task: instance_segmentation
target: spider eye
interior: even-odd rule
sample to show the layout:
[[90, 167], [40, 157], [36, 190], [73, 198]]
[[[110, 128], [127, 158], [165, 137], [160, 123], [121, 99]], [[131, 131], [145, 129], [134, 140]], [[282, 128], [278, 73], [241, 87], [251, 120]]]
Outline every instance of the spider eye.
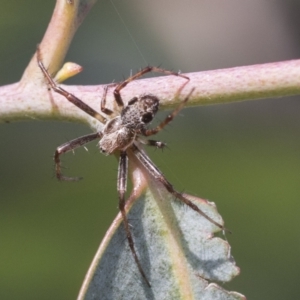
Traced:
[[152, 121], [153, 117], [153, 114], [149, 112], [144, 114], [143, 113], [143, 117], [142, 115], [141, 121], [145, 123], [150, 123], [148, 122]]

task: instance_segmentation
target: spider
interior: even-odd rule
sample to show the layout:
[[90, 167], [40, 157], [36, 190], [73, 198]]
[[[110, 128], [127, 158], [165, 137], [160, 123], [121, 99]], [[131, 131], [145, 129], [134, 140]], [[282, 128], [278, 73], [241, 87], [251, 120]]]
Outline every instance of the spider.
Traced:
[[100, 151], [106, 155], [115, 154], [119, 154], [119, 159], [117, 183], [117, 187], [119, 202], [119, 209], [121, 213], [130, 249], [139, 271], [148, 286], [152, 287], [148, 280], [140, 262], [135, 248], [133, 238], [126, 213], [125, 208], [126, 201], [125, 196], [127, 187], [128, 159], [127, 151], [131, 151], [154, 179], [162, 184], [170, 194], [184, 203], [192, 209], [223, 230], [226, 228], [212, 219], [201, 210], [182, 193], [175, 190], [171, 184], [140, 147], [140, 143], [163, 149], [167, 145], [161, 141], [143, 139], [142, 136], [147, 137], [156, 134], [164, 128], [167, 124], [171, 122], [187, 102], [194, 89], [193, 88], [180, 104], [155, 128], [147, 128], [150, 123], [159, 109], [159, 99], [153, 94], [144, 94], [134, 97], [125, 105], [120, 92], [124, 88], [132, 81], [137, 79], [143, 75], [150, 72], [157, 72], [180, 77], [188, 81], [178, 90], [177, 95], [190, 79], [187, 76], [160, 68], [148, 66], [122, 82], [116, 85], [113, 92], [114, 98], [114, 111], [105, 107], [106, 103], [106, 96], [109, 86], [105, 87], [100, 107], [101, 111], [107, 118], [100, 114], [88, 105], [74, 95], [57, 85], [43, 64], [39, 48], [37, 50], [37, 59], [38, 65], [53, 91], [62, 95], [69, 101], [88, 114], [104, 124], [103, 130], [77, 138], [63, 144], [56, 149], [54, 156], [56, 177], [60, 180], [75, 181], [81, 179], [78, 177], [73, 178], [62, 175], [61, 168], [60, 156], [98, 138]]

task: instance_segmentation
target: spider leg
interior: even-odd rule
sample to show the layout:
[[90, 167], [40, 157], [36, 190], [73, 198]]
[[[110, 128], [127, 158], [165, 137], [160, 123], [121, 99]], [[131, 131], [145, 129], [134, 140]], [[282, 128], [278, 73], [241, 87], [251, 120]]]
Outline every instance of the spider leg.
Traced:
[[131, 233], [125, 209], [125, 195], [127, 187], [127, 183], [128, 161], [128, 157], [125, 151], [121, 151], [120, 154], [118, 172], [118, 179], [117, 188], [119, 196], [119, 209], [122, 215], [124, 225], [126, 233], [126, 235], [129, 245], [131, 251], [138, 268], [142, 276], [149, 287], [151, 287], [151, 285], [148, 280], [143, 270], [135, 249], [133, 238], [132, 234]]
[[106, 123], [106, 118], [105, 118], [92, 108], [74, 95], [68, 92], [59, 86], [58, 86], [49, 73], [45, 67], [41, 59], [41, 55], [39, 47], [37, 47], [37, 59], [38, 65], [40, 68], [51, 87], [55, 92], [60, 94], [66, 98], [69, 101], [82, 110], [102, 123]]
[[97, 132], [92, 134], [86, 135], [65, 143], [58, 147], [55, 152], [54, 157], [55, 165], [56, 177], [60, 180], [73, 181], [77, 181], [81, 179], [80, 177], [69, 177], [63, 176], [61, 172], [61, 168], [60, 155], [61, 155], [68, 152], [73, 150], [81, 146], [98, 138], [102, 138], [102, 134], [101, 132]]
[[[110, 86], [114, 86], [118, 84], [114, 83], [111, 83], [113, 84], [106, 85], [103, 90], [103, 94], [101, 99], [101, 103], [100, 107], [101, 111], [107, 115], [111, 116], [112, 118], [116, 116], [119, 113], [114, 112], [114, 111], [107, 108], [106, 107], [106, 100], [107, 92]], [[114, 103], [115, 105], [115, 102]]]
[[194, 87], [185, 98], [163, 121], [156, 127], [152, 129], [146, 129], [141, 133], [145, 136], [148, 136], [157, 134], [160, 131], [175, 118], [175, 117], [185, 105], [188, 100], [195, 89]]
[[179, 192], [174, 189], [172, 185], [165, 177], [162, 173], [155, 165], [146, 154], [137, 147], [134, 145], [131, 147], [135, 155], [138, 159], [157, 181], [161, 182], [166, 189], [171, 194], [176, 198], [180, 200], [191, 208], [198, 213], [204, 217], [209, 221], [215, 225], [223, 230], [225, 230], [224, 226], [215, 221], [200, 209], [182, 193]]
[[121, 96], [120, 91], [127, 86], [128, 83], [137, 79], [147, 73], [152, 72], [162, 73], [164, 74], [177, 76], [188, 80], [190, 79], [186, 76], [179, 73], [174, 72], [170, 71], [157, 67], [155, 67], [147, 66], [132, 76], [122, 82], [115, 88], [114, 92], [114, 96], [117, 103], [119, 107], [123, 107], [124, 105], [124, 103]]
[[143, 139], [139, 137], [136, 139], [141, 143], [145, 145], [151, 146], [155, 147], [159, 149], [164, 149], [167, 145], [166, 143], [159, 141], [155, 140], [151, 140]]

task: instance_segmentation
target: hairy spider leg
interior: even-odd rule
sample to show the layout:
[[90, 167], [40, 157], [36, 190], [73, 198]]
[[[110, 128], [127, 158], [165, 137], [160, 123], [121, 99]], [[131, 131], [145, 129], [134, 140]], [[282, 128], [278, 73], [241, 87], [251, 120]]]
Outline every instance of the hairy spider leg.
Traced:
[[155, 147], [161, 149], [165, 148], [167, 145], [167, 144], [161, 141], [154, 140], [148, 139], [142, 139], [141, 137], [137, 137], [137, 140], [141, 143], [145, 145]]
[[100, 107], [101, 111], [107, 115], [108, 115], [112, 118], [117, 116], [118, 113], [120, 113], [120, 108], [119, 104], [118, 104], [115, 99], [114, 105], [114, 108], [116, 108], [115, 103], [117, 103], [117, 112], [114, 112], [114, 111], [107, 108], [106, 107], [106, 99], [108, 88], [112, 86], [116, 86], [117, 85], [116, 83], [112, 83], [105, 86], [103, 90], [103, 94], [101, 100]]
[[172, 75], [176, 76], [181, 77], [189, 81], [190, 80], [189, 77], [186, 76], [178, 73], [166, 70], [161, 68], [149, 66], [147, 66], [132, 76], [131, 76], [122, 82], [115, 88], [114, 92], [114, 96], [116, 101], [120, 108], [124, 106], [124, 103], [120, 93], [121, 90], [127, 86], [130, 82], [135, 80], [147, 73], [153, 72], [162, 73], [168, 75]]
[[[160, 131], [173, 120], [180, 111], [185, 105], [188, 100], [195, 89], [196, 88], [192, 88], [192, 89], [182, 102], [161, 122], [158, 126], [152, 129], [147, 129], [142, 132], [141, 132], [144, 136], [148, 136], [157, 134]], [[178, 91], [180, 92], [181, 90], [184, 86]]]
[[129, 225], [125, 209], [125, 195], [127, 188], [128, 166], [128, 157], [126, 151], [121, 151], [120, 154], [118, 170], [118, 178], [117, 187], [119, 198], [119, 209], [122, 215], [124, 227], [125, 227], [126, 236], [129, 244], [129, 246], [140, 273], [149, 287], [151, 287], [151, 285], [146, 276], [145, 272], [144, 272], [139, 259], [136, 252], [133, 239]]
[[65, 90], [58, 85], [57, 84], [53, 79], [45, 67], [41, 59], [41, 53], [39, 47], [37, 47], [37, 61], [40, 68], [51, 87], [54, 91], [60, 94], [66, 98], [66, 99], [85, 112], [96, 119], [105, 124], [107, 120], [106, 118], [105, 118], [92, 108], [74, 95]]
[[85, 144], [102, 137], [102, 133], [100, 132], [96, 132], [98, 133], [89, 134], [75, 139], [67, 142], [58, 147], [57, 148], [54, 155], [55, 166], [56, 176], [59, 180], [72, 181], [77, 181], [81, 179], [80, 177], [67, 177], [62, 175], [61, 170], [60, 155], [76, 149], [77, 148], [82, 146]]
[[[125, 209], [125, 194], [127, 186], [128, 158], [126, 151], [121, 151], [120, 155], [118, 173], [118, 181], [117, 186], [119, 197], [119, 208], [121, 212], [129, 246], [133, 255], [135, 261], [142, 276], [149, 287], [151, 286], [142, 268], [136, 252]], [[200, 214], [219, 227], [223, 229], [223, 226], [214, 221], [203, 212], [182, 194], [176, 191], [163, 175], [145, 154], [138, 149], [135, 145], [130, 147], [144, 166], [149, 169], [150, 173], [165, 186], [170, 193], [181, 200]], [[68, 92], [56, 84], [42, 62], [40, 50], [37, 46], [37, 60], [40, 68], [51, 87], [54, 91], [64, 96], [69, 101], [88, 114], [105, 124], [107, 119], [74, 95]], [[60, 155], [73, 150], [87, 143], [103, 136], [102, 132], [97, 132], [73, 140], [62, 145], [56, 149], [54, 158], [56, 166], [56, 175], [58, 179], [73, 181], [81, 178], [74, 178], [66, 177], [61, 174]], [[149, 72], [158, 72], [170, 75], [178, 76], [187, 79], [189, 82], [189, 77], [174, 72], [155, 67], [148, 66], [126, 80], [117, 85], [114, 91], [114, 97], [120, 111], [124, 105], [120, 92], [127, 84], [136, 79]], [[157, 133], [173, 119], [188, 100], [192, 90], [184, 100], [162, 123], [152, 130], [146, 131], [144, 135], [153, 135]], [[100, 107], [102, 112], [112, 117], [115, 114], [112, 110], [105, 108], [106, 96], [109, 85], [104, 88]], [[162, 148], [166, 145], [162, 142], [151, 140], [145, 141], [140, 140], [145, 144]], [[186, 82], [177, 92], [177, 96], [186, 84]]]
[[[121, 151], [120, 153], [118, 173], [118, 188], [117, 186], [119, 197], [119, 208], [121, 212], [124, 226], [129, 246], [140, 273], [149, 287], [151, 287], [150, 283], [146, 276], [136, 252], [134, 244], [133, 238], [127, 217], [125, 209], [125, 196], [127, 185], [128, 169], [128, 157], [126, 151]], [[172, 185], [168, 181], [152, 162], [145, 154], [145, 159], [139, 159], [146, 168], [150, 165], [149, 171], [155, 178], [160, 178], [160, 181], [172, 195], [179, 199], [203, 216], [213, 223], [219, 227], [223, 229], [223, 226], [219, 224], [212, 219], [203, 212], [193, 203], [189, 200], [182, 194], [173, 189]], [[173, 119], [183, 107], [188, 100], [194, 90], [193, 88], [183, 101], [178, 106], [155, 130], [152, 134], [156, 133], [173, 120]], [[162, 142], [154, 140], [146, 140], [138, 137], [137, 140], [140, 142], [149, 146], [155, 146], [162, 149], [167, 145]], [[132, 149], [135, 154], [139, 149], [134, 145], [129, 148]], [[183, 85], [177, 93], [177, 97], [180, 92], [185, 85]], [[155, 175], [152, 169], [157, 170]], [[157, 174], [161, 175], [158, 177]]]
[[[191, 95], [195, 89], [196, 88], [193, 88], [181, 103], [156, 127], [155, 128], [142, 131], [141, 132], [144, 136], [148, 136], [157, 134], [160, 131], [176, 117], [176, 116], [185, 105]], [[166, 148], [167, 144], [163, 142], [155, 140], [150, 140], [140, 138], [142, 137], [137, 137], [138, 141], [145, 145], [152, 146], [153, 146], [160, 149]], [[185, 83], [179, 90], [177, 93], [176, 97], [178, 97], [178, 95], [182, 89], [185, 85]]]
[[183, 194], [175, 190], [172, 185], [166, 178], [163, 174], [150, 159], [148, 156], [135, 145], [134, 144], [131, 148], [133, 152], [137, 158], [142, 164], [150, 173], [155, 179], [156, 180], [162, 183], [162, 184], [170, 194], [171, 194], [176, 198], [180, 200], [209, 221], [218, 227], [223, 230], [226, 230], [223, 225], [222, 225], [215, 221], [200, 209]]

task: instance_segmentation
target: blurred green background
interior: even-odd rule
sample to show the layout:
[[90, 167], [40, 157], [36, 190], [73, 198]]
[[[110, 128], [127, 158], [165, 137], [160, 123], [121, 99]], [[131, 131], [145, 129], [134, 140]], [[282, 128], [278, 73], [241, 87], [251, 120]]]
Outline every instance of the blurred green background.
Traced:
[[[299, 297], [300, 253], [299, 215], [300, 211], [300, 106], [299, 97], [292, 97], [185, 109], [157, 138], [168, 143], [169, 149], [164, 152], [149, 150], [149, 154], [176, 188], [216, 202], [219, 210], [233, 234], [228, 236], [234, 258], [242, 273], [231, 282], [223, 284], [224, 289], [240, 291], [250, 299], [295, 299]], [[52, 156], [56, 147], [68, 140], [90, 132], [90, 128], [77, 124], [33, 121], [0, 124], [0, 299], [75, 299], [89, 265], [106, 230], [117, 213], [116, 173], [117, 165], [115, 158], [101, 155], [94, 144], [89, 146], [89, 153], [82, 149], [63, 158], [69, 175], [82, 175], [85, 179], [78, 183], [59, 182], [55, 179]], [[115, 0], [115, 4], [139, 47], [147, 63], [185, 72], [189, 72], [293, 59], [300, 57], [300, 4], [299, 0], [248, 1], [230, 0], [224, 1], [214, 0], [166, 1]], [[67, 83], [72, 84], [95, 84], [119, 81], [146, 64], [109, 1], [98, 1], [77, 33], [67, 56], [67, 61], [74, 61], [84, 66], [84, 72]], [[0, 0], [0, 85], [18, 81], [46, 28], [56, 1], [22, 0]], [[163, 119], [164, 112], [157, 117]]]

